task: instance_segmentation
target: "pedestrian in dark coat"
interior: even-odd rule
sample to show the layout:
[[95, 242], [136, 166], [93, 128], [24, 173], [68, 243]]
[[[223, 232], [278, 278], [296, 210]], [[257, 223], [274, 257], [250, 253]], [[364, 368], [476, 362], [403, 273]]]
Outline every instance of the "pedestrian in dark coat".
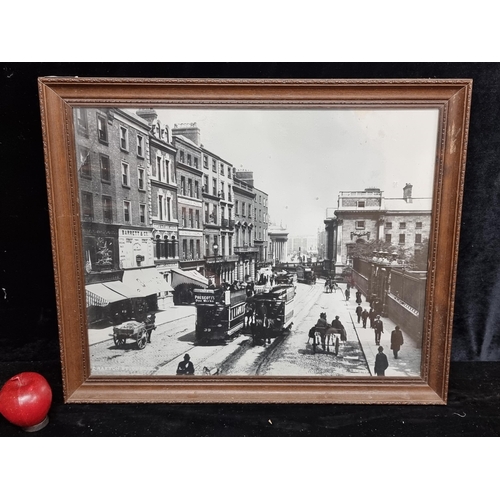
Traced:
[[340, 340], [344, 342], [344, 341], [348, 340], [347, 339], [346, 331], [343, 325], [339, 319], [339, 316], [336, 316], [334, 320], [332, 322], [332, 326], [336, 331], [336, 333], [340, 334]]
[[374, 371], [377, 376], [385, 376], [385, 371], [388, 367], [389, 366], [387, 357], [383, 352], [383, 348], [381, 345], [378, 349], [378, 353], [376, 356], [375, 362]]
[[345, 299], [347, 302], [350, 298], [350, 292], [349, 288], [346, 288], [345, 293]]
[[367, 320], [369, 316], [368, 310], [364, 309], [361, 314], [362, 320], [363, 329], [364, 328], [366, 329]]
[[380, 341], [381, 335], [383, 332], [383, 323], [380, 318], [380, 316], [377, 316], [374, 322], [375, 337], [375, 341], [376, 345], [380, 345]]
[[177, 371], [177, 375], [194, 375], [194, 366], [192, 362], [191, 363], [189, 354], [185, 354], [184, 356], [184, 360], [179, 363], [178, 366]]
[[361, 304], [362, 302], [361, 293], [358, 289], [358, 291], [356, 291], [356, 302], [357, 304]]
[[372, 308], [370, 308], [369, 314], [370, 324], [370, 328], [374, 328], [374, 322], [377, 315], [376, 314], [374, 309]]
[[357, 315], [357, 323], [360, 323], [361, 321], [361, 317], [363, 309], [362, 309], [361, 305], [358, 305], [355, 311]]
[[391, 333], [391, 350], [393, 351], [394, 357], [396, 360], [398, 357], [398, 353], [400, 349], [400, 348], [404, 343], [404, 341], [402, 333], [399, 326], [396, 326], [394, 330]]

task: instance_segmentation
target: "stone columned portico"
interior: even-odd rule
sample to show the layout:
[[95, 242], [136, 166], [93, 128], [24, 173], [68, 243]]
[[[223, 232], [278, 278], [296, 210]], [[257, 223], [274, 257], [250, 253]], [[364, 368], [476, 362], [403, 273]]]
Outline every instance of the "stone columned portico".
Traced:
[[286, 262], [288, 254], [288, 231], [283, 228], [271, 228], [268, 230], [268, 234], [270, 241], [270, 255], [273, 265], [280, 262]]

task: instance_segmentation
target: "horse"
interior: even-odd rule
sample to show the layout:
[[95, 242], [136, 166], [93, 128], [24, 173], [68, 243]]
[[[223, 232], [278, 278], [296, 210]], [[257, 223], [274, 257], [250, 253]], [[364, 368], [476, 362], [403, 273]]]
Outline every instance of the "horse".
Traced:
[[317, 345], [321, 344], [323, 351], [330, 352], [330, 346], [335, 349], [335, 354], [338, 354], [339, 341], [337, 335], [340, 333], [334, 328], [330, 326], [326, 327], [315, 327], [315, 337], [313, 341], [313, 346], [314, 352]]

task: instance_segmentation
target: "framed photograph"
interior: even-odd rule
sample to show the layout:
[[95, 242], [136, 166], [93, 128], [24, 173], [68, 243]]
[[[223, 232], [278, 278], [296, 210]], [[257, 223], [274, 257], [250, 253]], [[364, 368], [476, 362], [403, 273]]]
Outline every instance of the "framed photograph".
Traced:
[[447, 394], [459, 234], [472, 80], [260, 80], [58, 78], [39, 78], [65, 402], [173, 402], [446, 404]]

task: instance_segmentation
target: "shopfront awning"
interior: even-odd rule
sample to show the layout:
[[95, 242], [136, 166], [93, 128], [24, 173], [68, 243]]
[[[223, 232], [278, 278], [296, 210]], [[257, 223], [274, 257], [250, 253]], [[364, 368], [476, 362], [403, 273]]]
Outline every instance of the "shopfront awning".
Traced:
[[146, 294], [143, 292], [139, 292], [129, 287], [120, 281], [111, 281], [109, 282], [105, 282], [101, 284], [114, 292], [122, 295], [126, 298], [140, 298], [145, 297], [150, 294]]
[[188, 270], [174, 269], [172, 276], [172, 285], [174, 289], [181, 284], [193, 284], [200, 287], [205, 288], [208, 286], [208, 279], [195, 270]]
[[94, 284], [90, 284], [86, 285], [86, 297], [87, 307], [94, 306], [101, 307], [105, 307], [111, 303], [120, 301], [126, 299], [127, 297], [121, 294], [116, 292], [105, 286], [101, 283]]
[[155, 268], [144, 268], [146, 269], [125, 270], [122, 280], [125, 285], [136, 292], [141, 294], [141, 296], [155, 295], [161, 292], [172, 292], [173, 288], [169, 285]]

